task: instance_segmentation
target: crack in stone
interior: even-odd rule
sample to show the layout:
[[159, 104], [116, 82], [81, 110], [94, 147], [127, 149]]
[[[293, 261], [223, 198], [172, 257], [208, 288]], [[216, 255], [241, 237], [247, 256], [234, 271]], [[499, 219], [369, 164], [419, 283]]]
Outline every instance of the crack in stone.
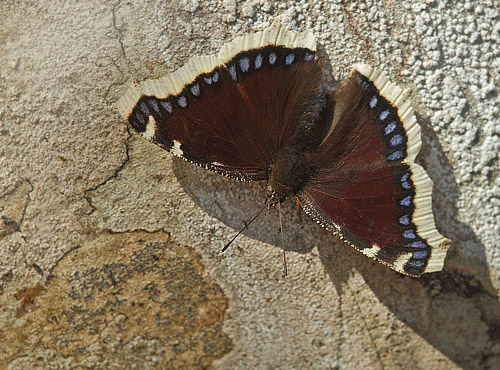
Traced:
[[[117, 39], [120, 46], [121, 53], [116, 59], [110, 58], [112, 63], [123, 77], [124, 74], [118, 63], [118, 62], [122, 57], [125, 62], [127, 67], [130, 71], [132, 69], [128, 58], [126, 52], [125, 47], [123, 42], [124, 32], [126, 29], [126, 23], [124, 23], [121, 29], [117, 24], [117, 12], [118, 8], [122, 5], [122, 1], [120, 0], [113, 6], [112, 15], [112, 24], [115, 31], [117, 35], [113, 33], [109, 32], [105, 35], [112, 39]], [[124, 77], [121, 81], [115, 82], [109, 85], [104, 97], [103, 101], [108, 103], [108, 96], [113, 88], [113, 87], [117, 86], [121, 86], [125, 84], [128, 78]]]
[[[28, 178], [23, 178], [21, 182], [20, 180], [12, 189], [3, 194], [0, 198], [0, 200], [8, 200], [9, 196], [15, 198], [23, 198], [24, 204], [20, 212], [15, 209], [10, 210], [15, 214], [1, 215], [1, 219], [3, 223], [3, 227], [0, 228], [0, 240], [16, 232], [22, 232], [22, 225], [23, 225], [27, 209], [32, 200], [30, 196], [34, 189], [34, 186]], [[26, 190], [21, 188], [25, 184], [29, 184], [29, 189]], [[0, 207], [0, 211], [6, 210], [5, 207]], [[20, 194], [16, 194], [19, 190]], [[20, 213], [20, 217], [16, 217], [19, 215]]]
[[128, 135], [125, 141], [125, 151], [126, 157], [121, 164], [117, 167], [112, 175], [107, 178], [102, 182], [92, 187], [85, 190], [83, 197], [85, 198], [92, 210], [89, 214], [90, 215], [98, 209], [92, 204], [92, 193], [101, 187], [105, 185], [110, 181], [117, 178], [120, 173], [124, 168], [126, 164], [130, 161], [129, 146], [129, 141], [132, 136], [129, 128], [127, 125], [127, 131]]

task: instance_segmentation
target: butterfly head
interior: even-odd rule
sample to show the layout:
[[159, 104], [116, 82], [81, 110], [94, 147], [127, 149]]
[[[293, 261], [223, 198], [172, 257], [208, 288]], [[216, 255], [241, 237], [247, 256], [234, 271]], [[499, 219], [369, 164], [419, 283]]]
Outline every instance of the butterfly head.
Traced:
[[276, 191], [269, 185], [268, 184], [266, 204], [268, 208], [271, 208], [275, 206], [279, 203], [283, 203], [287, 197], [287, 196], [281, 194]]

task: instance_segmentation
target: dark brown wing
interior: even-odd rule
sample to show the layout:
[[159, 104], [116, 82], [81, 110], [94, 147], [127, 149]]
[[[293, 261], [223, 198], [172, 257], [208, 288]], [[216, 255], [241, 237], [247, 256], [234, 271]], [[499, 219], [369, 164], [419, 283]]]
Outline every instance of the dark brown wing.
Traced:
[[120, 111], [134, 129], [158, 145], [179, 157], [227, 176], [243, 180], [254, 180], [267, 179], [269, 166], [279, 148], [292, 137], [298, 126], [313, 120], [318, 110], [321, 79], [321, 69], [314, 57], [315, 41], [310, 33], [298, 34], [286, 31], [279, 24], [262, 32], [236, 39], [223, 47], [217, 57], [195, 57], [179, 70], [161, 80], [147, 81], [131, 89], [119, 102]]
[[433, 217], [431, 204], [432, 182], [422, 168], [413, 162], [421, 145], [419, 126], [414, 116], [413, 111], [402, 90], [393, 84], [381, 73], [365, 65], [359, 65], [334, 93], [335, 108], [332, 129], [323, 142], [312, 154], [310, 159], [316, 166], [316, 172], [297, 195], [301, 201], [303, 208], [324, 226], [334, 229], [348, 242], [363, 253], [405, 274], [418, 276], [425, 272], [441, 270], [449, 243], [436, 229]]

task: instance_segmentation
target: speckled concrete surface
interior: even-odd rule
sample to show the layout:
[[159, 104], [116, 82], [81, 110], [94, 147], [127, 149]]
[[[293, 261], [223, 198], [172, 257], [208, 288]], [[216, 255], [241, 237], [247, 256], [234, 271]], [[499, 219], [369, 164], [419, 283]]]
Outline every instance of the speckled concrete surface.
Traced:
[[[0, 361], [6, 368], [62, 368], [87, 365], [98, 368], [181, 366], [251, 369], [256, 368], [500, 368], [500, 237], [500, 91], [500, 6], [496, 0], [453, 2], [433, 0], [417, 2], [266, 1], [94, 2], [80, 1], [31, 3], [6, 0], [0, 3], [0, 228]], [[453, 241], [443, 272], [416, 279], [401, 276], [343, 245], [303, 214], [297, 214], [292, 201], [285, 205], [285, 234], [288, 249], [290, 278], [282, 279], [277, 213], [262, 216], [223, 257], [217, 251], [259, 207], [265, 195], [265, 185], [236, 183], [177, 160], [135, 135], [130, 135], [113, 105], [128, 80], [158, 77], [181, 66], [193, 54], [215, 53], [230, 38], [266, 27], [277, 16], [290, 30], [312, 29], [336, 79], [346, 75], [351, 64], [362, 60], [385, 70], [394, 81], [413, 90], [412, 98], [423, 130], [423, 147], [419, 159], [435, 183], [433, 205], [439, 230]], [[169, 257], [170, 249], [150, 253], [163, 256], [147, 262], [155, 283], [169, 291], [159, 292], [151, 309], [135, 310], [131, 303], [155, 298], [135, 288], [141, 284], [140, 261], [123, 257], [118, 250], [146, 252], [149, 237], [172, 247], [178, 257]], [[94, 280], [62, 279], [84, 271], [95, 271], [98, 276], [131, 276], [130, 281], [119, 280], [116, 287], [103, 289], [95, 306], [68, 293], [73, 285]], [[190, 312], [183, 319], [190, 340], [175, 339], [167, 306], [173, 276], [185, 281], [174, 310]], [[70, 312], [86, 329], [70, 324], [65, 335], [56, 321], [62, 312]], [[151, 326], [163, 311], [167, 320], [152, 332], [147, 325], [130, 325], [138, 311]], [[120, 270], [109, 269], [120, 255], [127, 261]], [[118, 288], [123, 305], [102, 303], [116, 299]]]

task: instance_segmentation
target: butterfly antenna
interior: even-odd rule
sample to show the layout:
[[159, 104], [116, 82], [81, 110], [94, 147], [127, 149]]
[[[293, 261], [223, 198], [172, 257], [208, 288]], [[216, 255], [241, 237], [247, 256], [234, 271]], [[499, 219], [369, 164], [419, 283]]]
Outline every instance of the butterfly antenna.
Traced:
[[267, 208], [267, 202], [252, 219], [247, 223], [245, 223], [245, 226], [227, 243], [226, 244], [221, 250], [220, 253], [224, 253], [227, 249], [234, 241], [250, 224], [262, 213], [265, 208]]
[[281, 241], [283, 253], [283, 277], [286, 278], [287, 276], [287, 269], [286, 252], [284, 240], [283, 225], [282, 215], [281, 208], [281, 204], [282, 203], [278, 202], [279, 214], [280, 221]]

